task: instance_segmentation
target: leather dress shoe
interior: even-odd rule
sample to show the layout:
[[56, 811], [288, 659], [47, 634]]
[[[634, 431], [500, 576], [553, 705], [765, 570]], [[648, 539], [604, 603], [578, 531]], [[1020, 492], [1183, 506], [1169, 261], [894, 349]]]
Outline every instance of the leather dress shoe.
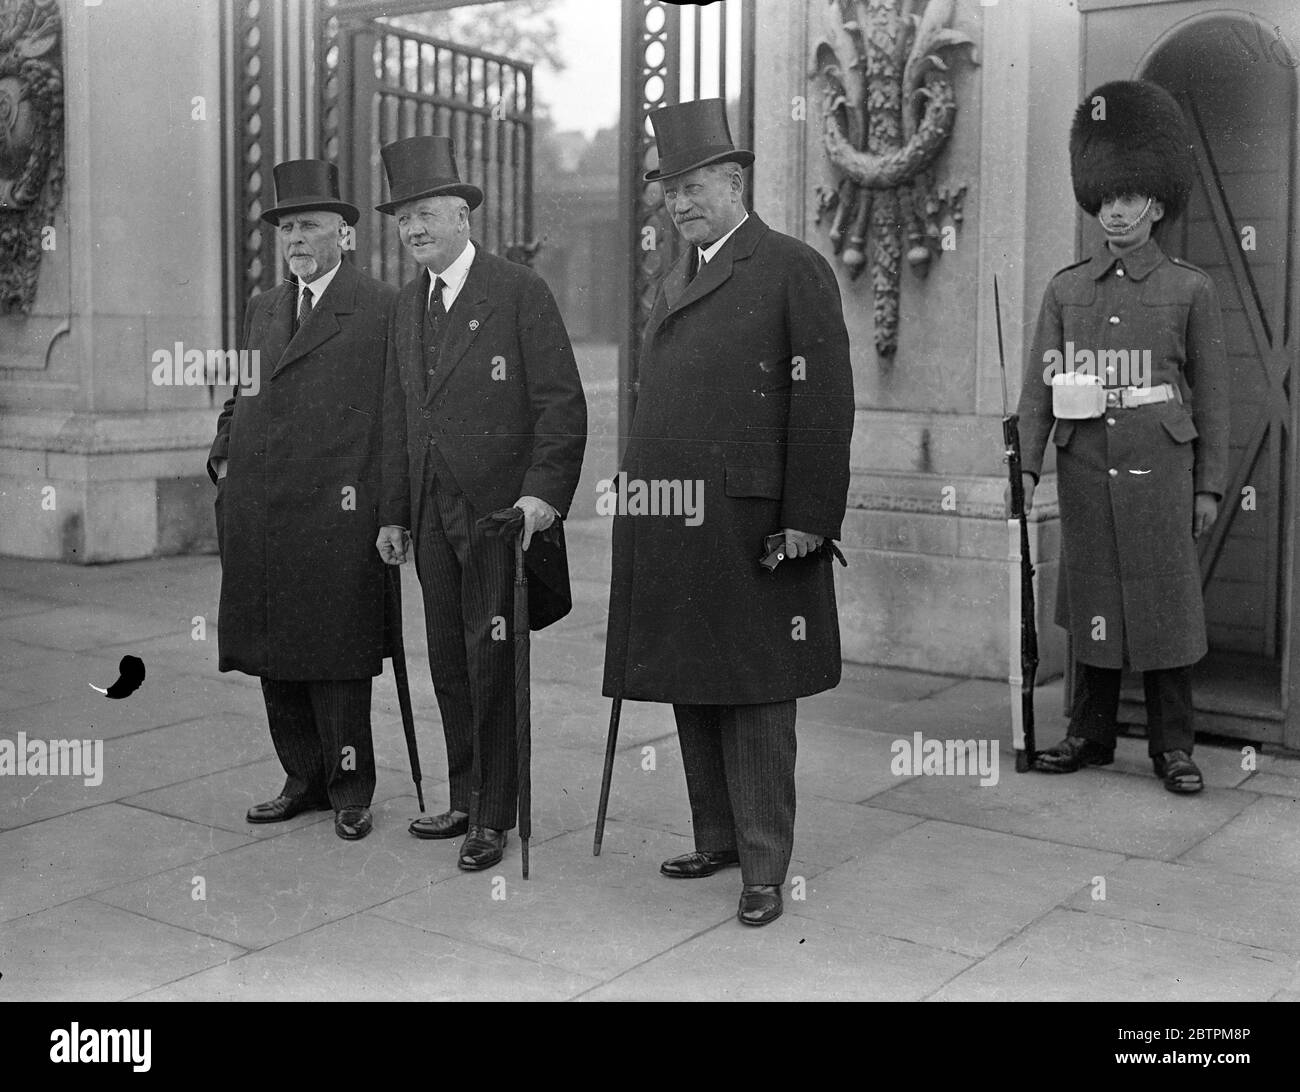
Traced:
[[1084, 766], [1102, 766], [1112, 764], [1114, 757], [1113, 747], [1108, 749], [1096, 742], [1080, 736], [1068, 735], [1059, 743], [1050, 749], [1038, 752], [1035, 757], [1034, 768], [1042, 772], [1055, 773], [1073, 773]]
[[304, 811], [329, 809], [331, 805], [326, 801], [320, 801], [305, 797], [292, 797], [281, 794], [273, 800], [252, 806], [246, 814], [246, 820], [250, 823], [270, 823], [286, 821]]
[[461, 847], [458, 865], [462, 870], [475, 871], [486, 869], [501, 861], [506, 843], [506, 831], [480, 826], [469, 827], [468, 835]]
[[696, 851], [669, 859], [661, 864], [661, 873], [672, 878], [702, 878], [713, 874], [722, 868], [740, 863], [738, 853], [734, 849], [725, 851]]
[[467, 815], [456, 816], [451, 810], [434, 816], [421, 816], [412, 821], [408, 829], [411, 834], [421, 839], [444, 839], [462, 836], [467, 833], [469, 824]]
[[1187, 752], [1182, 750], [1172, 750], [1152, 757], [1156, 776], [1163, 780], [1165, 788], [1173, 793], [1188, 794], [1201, 791], [1204, 786], [1202, 774]]
[[357, 840], [365, 837], [372, 830], [372, 816], [369, 808], [365, 806], [349, 805], [335, 811], [335, 831], [339, 837], [348, 840]]
[[744, 924], [754, 926], [766, 925], [782, 915], [783, 909], [781, 890], [778, 885], [744, 885], [739, 903], [737, 917]]

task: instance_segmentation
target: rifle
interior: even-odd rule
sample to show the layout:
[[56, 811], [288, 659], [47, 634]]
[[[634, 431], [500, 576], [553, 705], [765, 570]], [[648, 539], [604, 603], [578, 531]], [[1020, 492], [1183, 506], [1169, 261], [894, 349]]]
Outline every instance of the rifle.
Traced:
[[[1031, 560], [1022, 475], [1018, 415], [1008, 411], [1006, 375], [998, 282], [994, 276], [995, 315], [1002, 389], [1004, 453], [1010, 478], [1009, 551], [1008, 557], [1011, 567], [1009, 616], [1012, 639], [1009, 650], [1009, 680], [1012, 704], [1012, 738], [1017, 772], [1026, 772], [1033, 767], [1035, 752], [1033, 696], [1039, 660], [1038, 653], [1034, 591], [1034, 567]], [[1015, 638], [1017, 622], [1019, 626], [1018, 656]]]

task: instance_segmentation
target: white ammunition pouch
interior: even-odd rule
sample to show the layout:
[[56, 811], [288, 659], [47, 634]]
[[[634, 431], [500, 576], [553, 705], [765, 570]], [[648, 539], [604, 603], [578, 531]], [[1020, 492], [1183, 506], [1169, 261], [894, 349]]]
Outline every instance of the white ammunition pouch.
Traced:
[[1058, 419], [1073, 420], [1100, 418], [1106, 410], [1106, 392], [1099, 376], [1079, 372], [1067, 372], [1051, 376], [1053, 415]]

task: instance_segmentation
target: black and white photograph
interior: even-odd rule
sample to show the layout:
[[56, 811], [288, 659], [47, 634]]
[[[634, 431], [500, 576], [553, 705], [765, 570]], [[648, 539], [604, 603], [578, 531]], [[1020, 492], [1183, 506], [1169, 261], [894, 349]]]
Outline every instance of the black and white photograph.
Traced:
[[[1250, 1068], [1300, 988], [1300, 10], [1287, 0], [0, 0], [0, 1001], [23, 1002], [23, 1057], [164, 1076], [233, 1033], [219, 1008], [205, 1032], [178, 1002], [887, 1002], [878, 1031], [927, 1050], [906, 1001], [964, 1002], [953, 1021], [1027, 1039], [1026, 1056], [1080, 1070]], [[1020, 1027], [1005, 1002], [1067, 1002]], [[395, 1026], [418, 1032], [434, 1011], [408, 1009]], [[259, 1017], [251, 1033], [268, 1051], [279, 1033]], [[374, 1030], [392, 1009], [340, 1018]]]

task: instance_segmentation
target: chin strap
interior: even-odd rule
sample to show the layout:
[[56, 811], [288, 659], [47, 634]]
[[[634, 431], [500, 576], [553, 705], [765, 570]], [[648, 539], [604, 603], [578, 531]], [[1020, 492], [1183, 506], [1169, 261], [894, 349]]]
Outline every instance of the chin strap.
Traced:
[[1110, 227], [1098, 217], [1104, 232], [1109, 236], [1119, 236], [1129, 234], [1144, 222], [1149, 216], [1154, 198], [1149, 197], [1142, 211], [1132, 222], [1117, 228]]

